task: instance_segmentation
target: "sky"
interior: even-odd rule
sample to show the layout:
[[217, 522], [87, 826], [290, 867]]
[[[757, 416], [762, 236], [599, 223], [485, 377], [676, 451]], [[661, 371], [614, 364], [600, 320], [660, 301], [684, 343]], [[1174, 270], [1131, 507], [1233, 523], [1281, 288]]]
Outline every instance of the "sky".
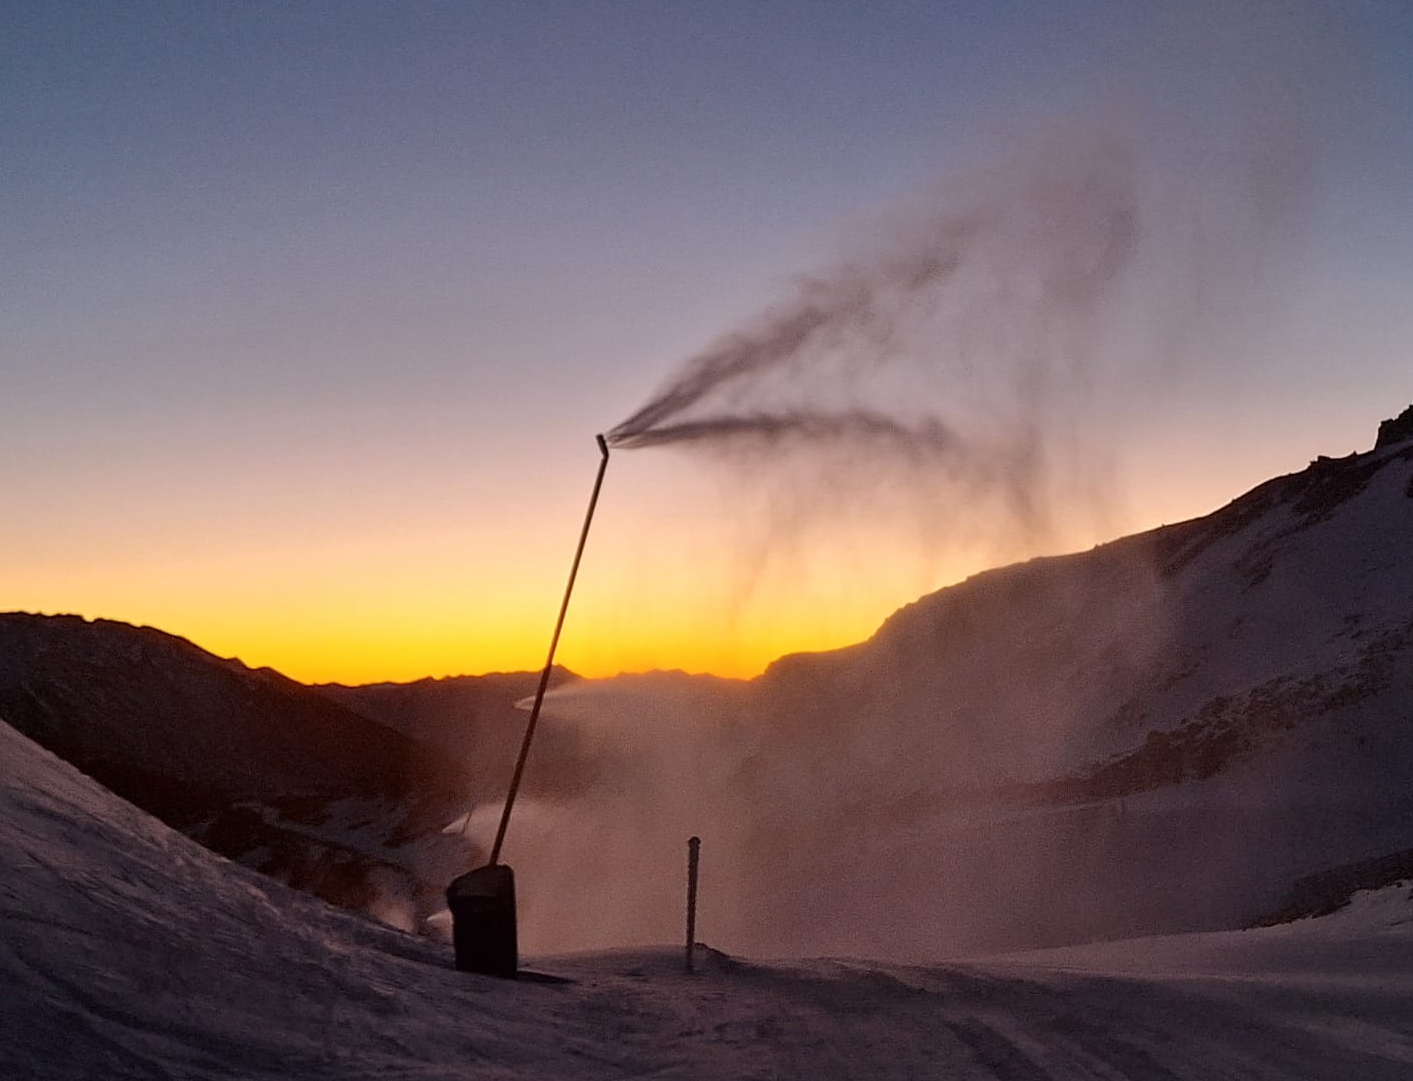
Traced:
[[[898, 475], [895, 462], [834, 453], [739, 457], [682, 447], [616, 451], [612, 458], [558, 659], [586, 675], [665, 667], [748, 676], [781, 654], [860, 641], [897, 607], [988, 565], [1089, 544], [1210, 511], [1270, 476], [1371, 446], [1377, 423], [1413, 402], [1413, 124], [1413, 9], [1401, 0], [1188, 2], [586, 2], [85, 3], [11, 1], [0, 13], [0, 500], [0, 607], [147, 623], [302, 680], [359, 682], [541, 666], [599, 456], [593, 438], [624, 420], [705, 349], [780, 309], [812, 281], [918, 240], [927, 221], [1005, 199], [1111, 145], [1124, 147], [1140, 239], [1120, 282], [1073, 320], [1059, 387], [1034, 396], [998, 316], [1028, 322], [1023, 229], [972, 266], [973, 287], [1007, 303], [972, 308], [964, 334], [945, 305], [909, 331], [917, 410], [1035, 451], [1039, 513], [1022, 525], [946, 477]], [[848, 357], [830, 393], [847, 397], [870, 369]], [[965, 371], [1004, 394], [962, 394]]]

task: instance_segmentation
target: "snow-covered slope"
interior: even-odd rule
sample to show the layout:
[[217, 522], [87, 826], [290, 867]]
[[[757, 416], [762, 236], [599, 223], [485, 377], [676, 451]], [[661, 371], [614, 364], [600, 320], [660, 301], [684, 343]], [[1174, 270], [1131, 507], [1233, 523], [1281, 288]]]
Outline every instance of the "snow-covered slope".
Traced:
[[474, 856], [468, 843], [442, 836], [440, 828], [463, 809], [467, 776], [454, 759], [344, 708], [276, 673], [220, 659], [170, 634], [110, 621], [0, 613], [0, 717], [140, 806], [226, 855], [351, 907], [387, 913], [391, 904], [427, 908], [437, 901], [447, 878]]
[[[554, 690], [504, 855], [517, 868], [523, 944], [538, 952], [659, 942], [676, 936], [685, 838], [700, 835], [716, 933], [747, 953], [845, 954], [915, 960], [1162, 932], [1245, 927], [1297, 902], [1298, 884], [1332, 868], [1413, 850], [1413, 422], [1385, 425], [1375, 449], [1272, 480], [1211, 515], [1080, 553], [991, 571], [903, 608], [870, 641], [832, 653], [785, 658], [752, 684], [663, 674], [563, 685]], [[248, 783], [271, 786], [266, 803], [224, 800], [233, 838], [208, 821], [192, 834], [257, 866], [269, 866], [274, 839], [294, 837], [322, 846], [314, 865], [337, 866], [341, 851], [412, 868], [423, 905], [483, 851], [495, 826], [507, 764], [520, 730], [505, 698], [496, 697], [493, 726], [463, 749], [457, 712], [482, 690], [456, 683], [315, 691], [214, 658], [166, 636], [132, 629], [136, 653], [0, 649], [0, 713], [135, 800], [210, 760], [246, 762], [241, 755], [212, 756], [202, 739], [229, 726], [186, 723], [185, 702], [201, 717], [245, 716], [232, 704], [259, 699]], [[372, 799], [286, 801], [281, 785], [301, 786], [345, 759], [373, 772]], [[437, 754], [365, 753], [365, 743], [326, 737], [374, 717], [439, 741]], [[466, 847], [436, 831], [472, 804]], [[68, 724], [89, 734], [78, 750], [53, 737]], [[406, 829], [409, 791], [429, 810]], [[385, 891], [375, 884], [353, 901], [367, 907]], [[461, 778], [449, 785], [435, 779], [448, 766]], [[145, 771], [125, 790], [123, 769]], [[302, 751], [285, 761], [288, 735]]]
[[605, 942], [652, 927], [688, 834], [700, 833], [730, 905], [724, 915], [737, 941], [765, 952], [846, 951], [893, 957], [940, 957], [966, 950], [1073, 942], [1127, 934], [1240, 927], [1286, 905], [1293, 882], [1325, 868], [1413, 848], [1413, 431], [1386, 428], [1373, 452], [1316, 461], [1304, 472], [1272, 480], [1211, 515], [1075, 554], [989, 571], [900, 610], [867, 642], [840, 651], [784, 658], [745, 691], [718, 694], [716, 710], [677, 690], [645, 702], [640, 682], [563, 687], [550, 708], [576, 720], [618, 759], [617, 787], [597, 786], [519, 840], [523, 875], [534, 868], [548, 897], [591, 883], [577, 911], [530, 908], [532, 931], [557, 944]]
[[856, 961], [746, 962], [703, 950], [695, 977], [681, 973], [679, 949], [659, 948], [540, 960], [536, 966], [573, 979], [573, 983], [506, 982], [454, 972], [447, 948], [338, 911], [215, 856], [112, 794], [5, 725], [0, 728], [0, 1076], [45, 1081], [89, 1079], [481, 1078], [766, 1077], [1026, 1079], [1243, 1077], [1252, 1081], [1391, 1081], [1413, 1072], [1413, 910], [1406, 886], [1364, 897], [1336, 917], [1250, 932], [1152, 940], [940, 966], [885, 966]]
[[988, 572], [902, 609], [866, 644], [845, 652], [786, 658], [762, 680], [769, 710], [791, 724], [850, 731], [853, 743], [885, 747], [895, 779], [899, 747], [907, 747], [921, 783], [993, 784], [1088, 774], [1106, 764], [1089, 794], [1113, 795], [1211, 775], [1342, 711], [1381, 730], [1408, 714], [1413, 641], [1413, 441], [1362, 455], [1316, 461], [1306, 471], [1269, 482], [1206, 518], [1119, 541], [1084, 554], [1041, 560]]

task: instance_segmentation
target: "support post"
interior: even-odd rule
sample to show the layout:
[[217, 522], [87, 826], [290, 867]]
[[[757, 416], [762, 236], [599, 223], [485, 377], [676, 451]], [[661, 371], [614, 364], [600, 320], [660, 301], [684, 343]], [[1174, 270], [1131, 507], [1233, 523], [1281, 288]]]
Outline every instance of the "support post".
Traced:
[[[521, 781], [552, 670], [556, 651], [607, 466], [609, 451], [604, 435], [595, 436], [601, 458], [559, 612], [550, 643], [546, 662], [541, 675], [487, 866], [497, 865], [513, 807]], [[462, 833], [467, 825], [464, 821]]]
[[[606, 469], [609, 450], [602, 434], [597, 438], [601, 458], [547, 656], [512, 777], [488, 864], [459, 876], [447, 888], [447, 901], [452, 914], [456, 967], [461, 971], [513, 978], [518, 974], [518, 944], [513, 870], [498, 861], [553, 666], [555, 654]], [[470, 816], [469, 811], [461, 827], [464, 836]]]
[[694, 835], [688, 842], [688, 876], [686, 942], [685, 964], [687, 973], [692, 974], [694, 970], [695, 931], [700, 839]]

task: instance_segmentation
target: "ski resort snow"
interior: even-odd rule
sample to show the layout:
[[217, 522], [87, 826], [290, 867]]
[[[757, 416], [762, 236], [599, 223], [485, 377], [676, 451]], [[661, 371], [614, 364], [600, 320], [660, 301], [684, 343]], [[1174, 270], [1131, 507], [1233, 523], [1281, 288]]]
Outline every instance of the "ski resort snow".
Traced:
[[6, 932], [0, 950], [0, 1076], [17, 1079], [554, 1078], [993, 1078], [1005, 1081], [1083, 1078], [1401, 1079], [1413, 1073], [1413, 907], [1406, 884], [1363, 895], [1337, 914], [1264, 929], [1139, 940], [923, 966], [877, 964], [857, 960], [757, 961], [703, 949], [696, 976], [683, 974], [679, 949], [637, 949], [538, 959], [530, 965], [569, 982], [507, 981], [456, 972], [446, 947], [337, 910], [217, 856], [127, 804], [11, 729], [0, 725], [0, 915]]
[[[1382, 428], [1375, 448], [1269, 481], [1211, 515], [1079, 553], [990, 571], [903, 608], [867, 642], [832, 653], [784, 658], [754, 682], [659, 673], [588, 682], [558, 672], [508, 851], [520, 880], [521, 980], [457, 972], [440, 897], [449, 878], [483, 861], [532, 678], [518, 675], [357, 688], [303, 686], [147, 627], [17, 612], [0, 618], [0, 1079], [698, 1078], [1287, 1079], [1413, 1078], [1413, 410]], [[695, 832], [705, 839], [696, 973], [685, 973], [682, 953], [682, 842]]]

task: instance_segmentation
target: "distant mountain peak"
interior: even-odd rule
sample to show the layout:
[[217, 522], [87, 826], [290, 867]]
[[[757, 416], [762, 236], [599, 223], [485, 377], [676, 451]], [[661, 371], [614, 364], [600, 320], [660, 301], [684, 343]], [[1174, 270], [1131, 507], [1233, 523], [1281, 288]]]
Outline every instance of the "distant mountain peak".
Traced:
[[1379, 427], [1375, 445], [1375, 450], [1413, 439], [1413, 405], [1411, 405], [1396, 417], [1382, 422]]

